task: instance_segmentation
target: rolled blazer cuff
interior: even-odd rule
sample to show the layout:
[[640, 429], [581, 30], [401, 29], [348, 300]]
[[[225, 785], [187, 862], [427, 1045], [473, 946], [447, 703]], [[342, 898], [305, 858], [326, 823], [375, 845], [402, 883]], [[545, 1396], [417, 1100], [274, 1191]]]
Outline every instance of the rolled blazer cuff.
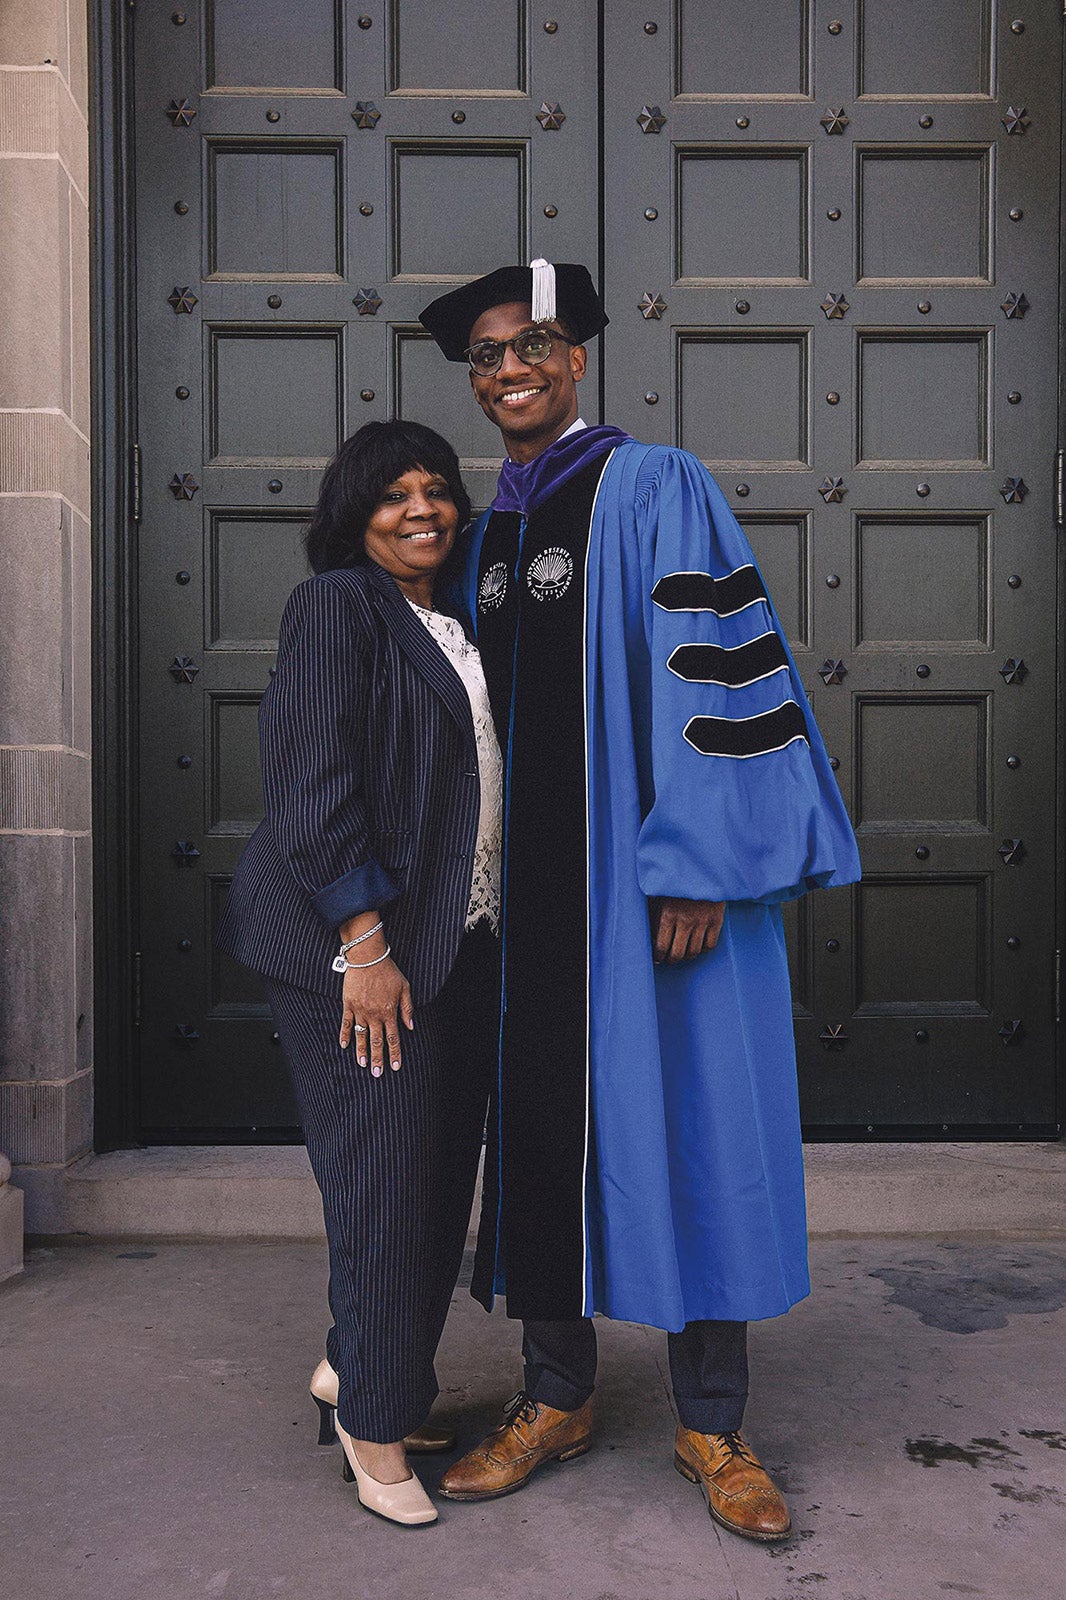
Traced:
[[374, 859], [370, 859], [312, 896], [312, 902], [318, 912], [327, 923], [336, 928], [353, 916], [372, 908], [376, 909], [385, 903], [395, 899], [400, 891], [382, 867]]

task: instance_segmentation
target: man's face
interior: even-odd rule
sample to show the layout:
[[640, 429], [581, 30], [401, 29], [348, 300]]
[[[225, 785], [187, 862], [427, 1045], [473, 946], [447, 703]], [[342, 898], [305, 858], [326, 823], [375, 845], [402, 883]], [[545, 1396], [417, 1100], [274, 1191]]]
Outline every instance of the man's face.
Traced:
[[[531, 459], [561, 434], [578, 416], [576, 384], [585, 375], [587, 356], [583, 346], [566, 344], [561, 326], [554, 321], [545, 325], [559, 334], [546, 361], [533, 366], [523, 363], [509, 344], [505, 349], [503, 363], [496, 373], [486, 376], [470, 372], [474, 395], [487, 417], [500, 428], [509, 447], [512, 440], [524, 458]], [[529, 303], [512, 303], [497, 306], [482, 314], [470, 331], [471, 346], [485, 339], [507, 341], [533, 325]]]

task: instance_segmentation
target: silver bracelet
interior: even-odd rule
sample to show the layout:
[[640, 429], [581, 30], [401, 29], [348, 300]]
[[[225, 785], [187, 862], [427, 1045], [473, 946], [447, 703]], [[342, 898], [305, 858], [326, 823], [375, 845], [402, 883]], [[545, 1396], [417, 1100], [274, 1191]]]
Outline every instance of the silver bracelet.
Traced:
[[371, 937], [375, 933], [383, 928], [383, 921], [379, 920], [374, 926], [356, 938], [342, 945], [339, 953], [344, 956], [348, 950], [363, 942]]
[[391, 946], [386, 945], [385, 952], [374, 960], [364, 963], [353, 963], [348, 961], [344, 955], [337, 955], [331, 964], [333, 970], [342, 973], [348, 969], [365, 969], [373, 966], [385, 960], [391, 954]]

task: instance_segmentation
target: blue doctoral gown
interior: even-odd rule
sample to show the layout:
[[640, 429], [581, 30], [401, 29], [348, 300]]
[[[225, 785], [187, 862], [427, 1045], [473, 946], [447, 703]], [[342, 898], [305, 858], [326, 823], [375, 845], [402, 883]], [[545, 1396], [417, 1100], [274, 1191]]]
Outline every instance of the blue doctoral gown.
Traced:
[[[676, 1330], [696, 1319], [752, 1320], [780, 1314], [809, 1292], [802, 1159], [790, 990], [780, 906], [813, 888], [851, 883], [861, 873], [853, 832], [802, 685], [745, 536], [710, 473], [688, 452], [623, 440], [609, 455], [592, 511], [585, 576], [588, 907], [588, 1106], [583, 1183], [585, 1228], [583, 1310]], [[653, 964], [646, 902], [657, 895], [728, 903], [717, 948], [679, 966]], [[470, 570], [470, 611], [476, 619], [476, 573], [487, 517], [476, 525]]]

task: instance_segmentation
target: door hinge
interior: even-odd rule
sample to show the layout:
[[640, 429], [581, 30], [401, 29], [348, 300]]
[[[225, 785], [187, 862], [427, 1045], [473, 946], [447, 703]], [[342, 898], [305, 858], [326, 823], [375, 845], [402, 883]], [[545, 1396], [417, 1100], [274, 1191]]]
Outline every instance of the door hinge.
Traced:
[[140, 951], [134, 951], [132, 959], [132, 1023], [134, 1028], [139, 1028], [141, 1023], [141, 972], [142, 956]]
[[1056, 451], [1055, 474], [1055, 513], [1056, 527], [1061, 528], [1066, 527], [1066, 449], [1060, 448]]
[[1054, 988], [1055, 1014], [1054, 1022], [1058, 1025], [1062, 1021], [1061, 1014], [1061, 950], [1055, 950], [1054, 957], [1055, 983]]
[[131, 447], [131, 516], [134, 523], [139, 523], [141, 519], [142, 478], [141, 465], [141, 453], [139, 443], [135, 441]]

